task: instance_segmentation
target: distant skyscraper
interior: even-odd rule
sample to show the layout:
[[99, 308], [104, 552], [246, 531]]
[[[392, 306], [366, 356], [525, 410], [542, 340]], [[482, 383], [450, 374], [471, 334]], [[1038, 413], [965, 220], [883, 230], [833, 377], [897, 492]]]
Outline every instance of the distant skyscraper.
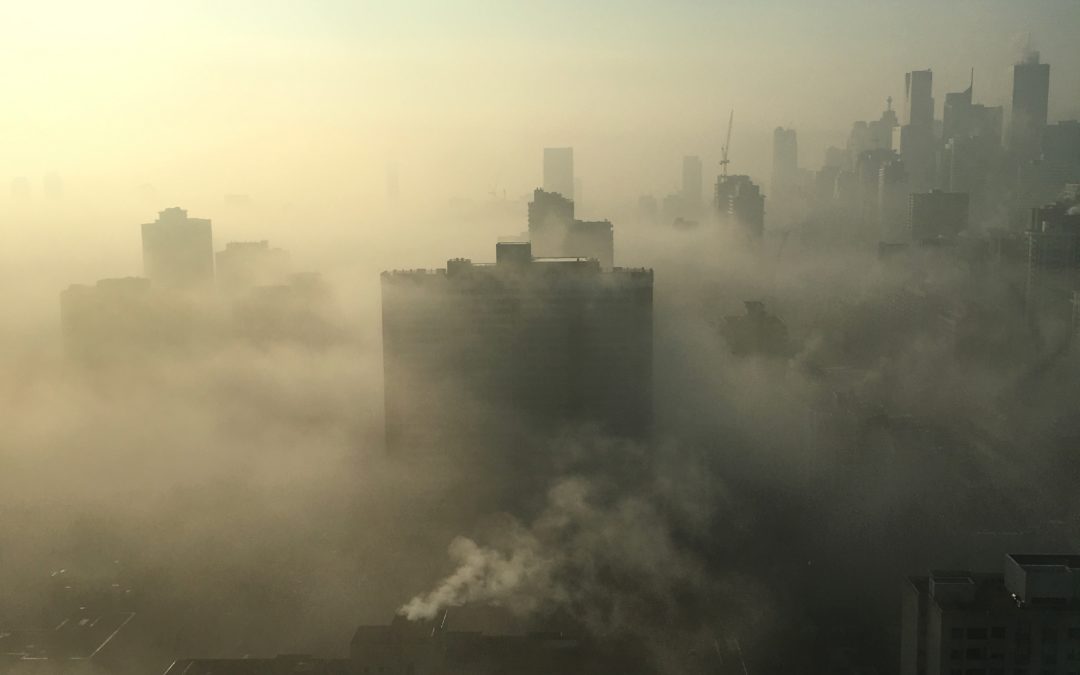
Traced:
[[[645, 439], [652, 433], [652, 270], [603, 270], [595, 260], [533, 257], [529, 243], [498, 243], [495, 265], [479, 265], [463, 259], [449, 260], [445, 271], [386, 272], [382, 276], [382, 286], [387, 443], [391, 450], [413, 449], [428, 443], [436, 452], [456, 440], [475, 441], [478, 433], [491, 442], [501, 432], [533, 441], [570, 424], [590, 424], [617, 437]], [[520, 456], [515, 464], [531, 458]]]
[[603, 268], [608, 269], [614, 265], [613, 240], [613, 227], [610, 221], [581, 221], [574, 218], [575, 206], [574, 202], [560, 194], [537, 189], [528, 207], [528, 217], [529, 237], [535, 253], [540, 257], [584, 257], [597, 259]]
[[904, 125], [912, 125], [921, 127], [932, 128], [934, 107], [932, 92], [932, 71], [927, 69], [922, 71], [911, 71], [905, 75], [905, 103], [903, 119]]
[[225, 249], [216, 253], [216, 276], [219, 288], [228, 293], [237, 294], [245, 292], [259, 286], [283, 284], [288, 276], [289, 259], [288, 254], [282, 249], [270, 247], [267, 240], [250, 242], [228, 242]]
[[192, 288], [212, 285], [214, 278], [214, 259], [211, 220], [189, 218], [186, 210], [176, 207], [161, 210], [157, 221], [142, 225], [144, 274], [154, 283], [173, 288]]
[[1042, 63], [1038, 52], [1029, 52], [1023, 61], [1015, 65], [1013, 71], [1013, 86], [1009, 142], [1009, 148], [1019, 160], [1027, 160], [1039, 158], [1041, 148], [1042, 133], [1047, 124], [1050, 71], [1050, 65]]
[[765, 197], [761, 194], [759, 186], [753, 183], [749, 176], [743, 175], [719, 176], [714, 193], [714, 206], [721, 225], [734, 228], [744, 233], [750, 240], [758, 240], [764, 235], [764, 205]]
[[907, 232], [909, 201], [906, 170], [902, 161], [895, 157], [883, 163], [879, 170], [878, 202], [879, 210], [878, 218], [880, 239], [885, 242], [898, 243], [907, 240]]
[[545, 148], [543, 163], [543, 189], [547, 192], [557, 193], [570, 200], [575, 199], [575, 189], [573, 154], [573, 148], [566, 147], [564, 148]]
[[796, 130], [778, 127], [774, 130], [773, 147], [772, 180], [771, 185], [772, 195], [775, 199], [788, 192], [793, 188], [797, 179], [798, 167], [797, 144]]
[[926, 191], [935, 185], [936, 152], [934, 134], [934, 104], [932, 94], [932, 72], [929, 70], [908, 72], [905, 76], [905, 106], [903, 112], [904, 124], [894, 130], [893, 148], [898, 150], [908, 173], [910, 185], [913, 191]]
[[688, 217], [695, 218], [701, 208], [703, 195], [703, 171], [701, 158], [697, 156], [684, 156], [682, 167], [682, 186], [681, 195], [685, 212]]

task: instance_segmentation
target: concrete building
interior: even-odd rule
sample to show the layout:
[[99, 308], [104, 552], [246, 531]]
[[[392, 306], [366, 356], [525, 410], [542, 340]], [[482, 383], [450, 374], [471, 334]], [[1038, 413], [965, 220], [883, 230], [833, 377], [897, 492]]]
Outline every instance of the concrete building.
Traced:
[[1040, 54], [1035, 51], [1029, 51], [1021, 62], [1014, 65], [1013, 72], [1013, 86], [1010, 116], [1008, 147], [1018, 161], [1026, 161], [1036, 159], [1040, 156], [1042, 147], [1042, 134], [1047, 124], [1050, 72], [1050, 64], [1040, 63]]
[[575, 200], [575, 184], [573, 154], [573, 148], [569, 147], [545, 148], [543, 156], [543, 191], [559, 194], [569, 200]]
[[537, 189], [528, 207], [528, 217], [529, 237], [535, 254], [539, 257], [582, 257], [597, 259], [603, 268], [610, 269], [614, 264], [614, 250], [613, 227], [610, 221], [582, 221], [575, 219], [574, 202], [558, 193]]
[[210, 287], [214, 280], [214, 257], [211, 220], [190, 218], [184, 209], [174, 207], [160, 211], [157, 221], [141, 225], [145, 276], [161, 287], [189, 290]]
[[216, 276], [219, 288], [229, 294], [243, 293], [255, 287], [282, 283], [287, 278], [289, 267], [289, 256], [284, 250], [270, 247], [267, 240], [248, 242], [228, 242], [225, 249], [216, 253]]
[[965, 193], [953, 193], [933, 190], [926, 193], [912, 193], [909, 198], [909, 229], [912, 241], [917, 242], [941, 239], [951, 239], [967, 228], [969, 215], [969, 196]]
[[1030, 228], [1026, 234], [1028, 247], [1027, 256], [1026, 301], [1029, 311], [1041, 308], [1064, 312], [1074, 290], [1080, 288], [1080, 204], [1067, 202], [1056, 203], [1033, 209]]
[[545, 438], [567, 425], [593, 425], [615, 437], [648, 439], [652, 425], [652, 270], [636, 269], [603, 270], [596, 260], [584, 258], [534, 258], [529, 243], [498, 243], [495, 264], [476, 264], [464, 259], [449, 260], [444, 270], [383, 272], [382, 296], [387, 446], [393, 451], [438, 446], [481, 436], [489, 440], [500, 429], [526, 443]]
[[721, 225], [742, 233], [752, 241], [760, 240], [764, 233], [764, 207], [765, 197], [761, 193], [759, 188], [747, 175], [718, 176], [714, 193], [714, 207]]
[[901, 675], [1063, 675], [1080, 671], [1080, 555], [1030, 555], [1013, 554], [1005, 556], [1003, 572], [983, 573], [967, 571], [935, 571], [928, 575], [906, 579], [902, 594]]

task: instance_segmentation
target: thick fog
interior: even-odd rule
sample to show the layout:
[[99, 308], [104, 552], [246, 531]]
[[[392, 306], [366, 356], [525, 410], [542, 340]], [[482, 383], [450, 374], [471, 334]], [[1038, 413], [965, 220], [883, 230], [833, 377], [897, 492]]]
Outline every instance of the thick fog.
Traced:
[[[755, 246], [715, 227], [681, 230], [639, 218], [637, 198], [675, 190], [682, 154], [704, 157], [706, 194], [717, 176], [723, 121], [736, 108], [731, 167], [767, 184], [774, 126], [798, 125], [804, 167], [819, 167], [827, 145], [843, 145], [853, 121], [877, 116], [887, 96], [901, 97], [904, 71], [934, 66], [938, 98], [965, 85], [974, 60], [980, 97], [999, 106], [1008, 97], [1007, 69], [1029, 30], [1054, 70], [1051, 119], [1080, 114], [1075, 3], [955, 3], [922, 31], [929, 2], [877, 7], [832, 2], [820, 16], [782, 3], [729, 3], [737, 23], [694, 3], [509, 10], [473, 2], [457, 13], [415, 2], [410, 11], [329, 3], [318, 11], [237, 2], [221, 8], [158, 10], [140, 5], [52, 14], [28, 6], [0, 11], [11, 97], [0, 113], [0, 421], [0, 629], [51, 626], [70, 609], [121, 587], [139, 611], [132, 653], [120, 672], [167, 666], [175, 658], [306, 653], [342, 657], [357, 625], [428, 619], [461, 605], [491, 604], [526, 622], [556, 618], [595, 634], [638, 637], [663, 672], [684, 672], [680, 657], [701, 641], [734, 646], [754, 671], [834, 658], [828, 644], [850, 646], [853, 663], [892, 663], [899, 632], [899, 585], [904, 576], [940, 567], [996, 569], [1004, 552], [1077, 550], [1076, 360], [1063, 357], [1061, 324], [1024, 315], [1022, 269], [1005, 263], [991, 270], [932, 247], [889, 261], [871, 247], [806, 240], [766, 220], [767, 235]], [[464, 444], [386, 452], [380, 272], [444, 266], [452, 258], [493, 261], [496, 240], [526, 231], [528, 194], [540, 183], [541, 147], [573, 144], [582, 186], [578, 215], [614, 221], [616, 265], [654, 269], [654, 439], [635, 443], [571, 425], [525, 449], [479, 431]], [[78, 363], [64, 347], [58, 298], [67, 286], [144, 274], [139, 226], [172, 205], [213, 221], [214, 245], [264, 239], [289, 253], [291, 271], [318, 273], [320, 297], [286, 337], [256, 328], [184, 353], [146, 353], [98, 368]], [[735, 353], [724, 320], [742, 314], [747, 300], [761, 300], [788, 328], [789, 349], [781, 357]], [[935, 318], [959, 307], [979, 350], [964, 353]], [[437, 391], [449, 416], [478, 405], [467, 392]], [[229, 311], [213, 291], [191, 302], [213, 316]], [[79, 22], [116, 41], [98, 46]]]

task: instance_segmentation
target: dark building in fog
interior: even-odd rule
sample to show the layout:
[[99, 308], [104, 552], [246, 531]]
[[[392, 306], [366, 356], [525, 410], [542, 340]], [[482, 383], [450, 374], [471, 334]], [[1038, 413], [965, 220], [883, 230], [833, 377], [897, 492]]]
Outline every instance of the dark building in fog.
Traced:
[[682, 218], [692, 220], [697, 218], [702, 208], [703, 196], [703, 168], [701, 158], [697, 156], [684, 156], [682, 166], [682, 183], [681, 196], [683, 213], [679, 214]]
[[880, 240], [886, 242], [896, 242], [907, 239], [907, 227], [909, 219], [909, 196], [907, 174], [902, 161], [896, 156], [880, 165], [878, 180], [878, 219]]
[[912, 193], [909, 198], [909, 226], [912, 241], [918, 242], [936, 239], [952, 239], [967, 228], [969, 213], [969, 196], [965, 193], [953, 193], [933, 190], [926, 193]]
[[1005, 557], [1003, 572], [935, 571], [928, 576], [912, 577], [905, 583], [902, 596], [901, 675], [1017, 675], [1021, 674], [1062, 675], [1076, 672], [1080, 666], [1080, 555], [1028, 555], [1012, 554]]
[[289, 261], [288, 254], [282, 249], [270, 247], [267, 240], [248, 242], [228, 242], [225, 249], [216, 253], [216, 276], [219, 288], [228, 293], [232, 294], [244, 292], [254, 287], [281, 283], [288, 275]]
[[575, 185], [573, 155], [573, 148], [567, 147], [560, 148], [545, 148], [543, 158], [543, 191], [560, 194], [567, 199], [575, 200]]
[[795, 130], [778, 127], [774, 130], [773, 139], [773, 152], [771, 190], [774, 198], [793, 189], [798, 180], [798, 168], [797, 135]]
[[935, 176], [936, 154], [934, 131], [934, 100], [932, 94], [932, 70], [908, 72], [905, 76], [905, 103], [903, 111], [903, 124], [894, 130], [894, 141], [891, 147], [898, 151], [906, 166], [912, 190], [921, 191], [931, 188], [934, 184]]
[[461, 259], [449, 260], [445, 270], [385, 272], [382, 276], [382, 295], [387, 444], [391, 451], [458, 438], [463, 434], [488, 433], [496, 421], [513, 421], [511, 434], [543, 435], [567, 425], [589, 424], [617, 437], [643, 439], [650, 435], [652, 422], [652, 270], [616, 268], [605, 272], [596, 260], [584, 258], [534, 258], [529, 243], [499, 243], [495, 264], [477, 264]]
[[210, 286], [214, 280], [214, 258], [211, 222], [207, 219], [189, 218], [185, 209], [174, 207], [160, 211], [157, 221], [141, 225], [142, 233], [144, 275], [162, 288], [191, 289]]
[[764, 233], [764, 207], [765, 197], [761, 193], [759, 186], [752, 182], [749, 176], [744, 175], [718, 176], [714, 194], [714, 206], [721, 225], [734, 229], [744, 234], [752, 240], [760, 240]]
[[1013, 72], [1013, 85], [1008, 144], [1010, 150], [1017, 159], [1023, 161], [1036, 159], [1041, 155], [1042, 141], [1042, 134], [1047, 124], [1050, 74], [1050, 64], [1040, 63], [1040, 54], [1032, 50], [1025, 57], [1023, 61], [1014, 65]]
[[528, 217], [529, 237], [535, 254], [539, 257], [582, 257], [597, 259], [603, 268], [608, 269], [614, 265], [614, 249], [613, 226], [609, 221], [583, 221], [575, 219], [574, 202], [561, 194], [537, 189], [528, 207]]
[[1058, 202], [1032, 210], [1030, 230], [1026, 233], [1028, 246], [1026, 289], [1026, 298], [1029, 309], [1044, 307], [1064, 312], [1074, 290], [1080, 289], [1080, 203]]
[[208, 327], [206, 322], [198, 319], [198, 312], [185, 298], [155, 287], [145, 278], [100, 279], [95, 285], [72, 285], [60, 294], [61, 322], [66, 354], [75, 361], [88, 365], [107, 365], [142, 364], [144, 359], [177, 354], [194, 346], [197, 336]]

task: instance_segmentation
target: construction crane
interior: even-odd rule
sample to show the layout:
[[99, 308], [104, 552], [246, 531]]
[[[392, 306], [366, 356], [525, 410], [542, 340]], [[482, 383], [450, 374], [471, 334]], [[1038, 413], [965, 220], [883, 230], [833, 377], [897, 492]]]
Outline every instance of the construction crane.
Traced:
[[722, 177], [725, 178], [728, 176], [728, 172], [727, 167], [730, 162], [729, 157], [729, 153], [732, 129], [734, 109], [732, 109], [729, 119], [729, 123], [727, 131], [726, 141], [721, 148], [722, 159], [720, 161]]

